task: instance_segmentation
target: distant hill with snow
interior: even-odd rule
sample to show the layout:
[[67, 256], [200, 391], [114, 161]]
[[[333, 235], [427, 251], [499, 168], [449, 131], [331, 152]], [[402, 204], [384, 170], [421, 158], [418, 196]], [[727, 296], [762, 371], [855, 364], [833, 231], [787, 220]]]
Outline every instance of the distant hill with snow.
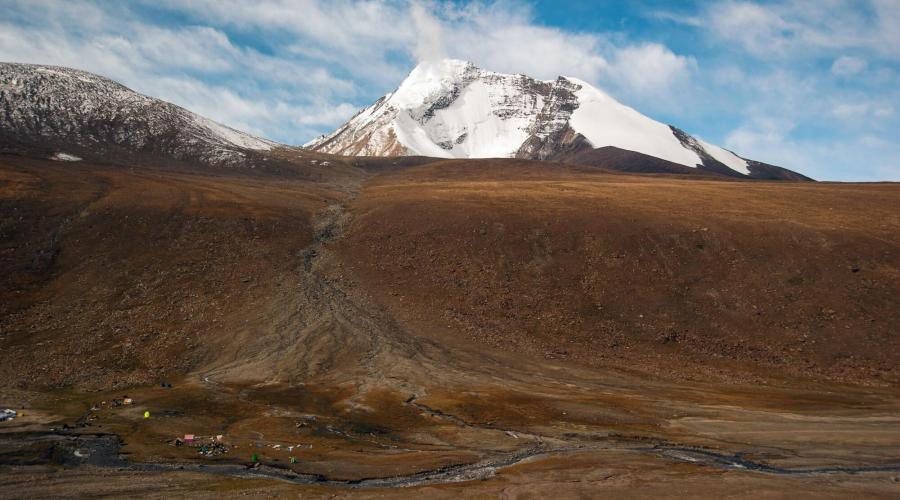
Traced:
[[314, 150], [336, 154], [366, 156], [424, 156], [444, 158], [478, 158], [511, 157], [591, 164], [613, 169], [658, 172], [704, 171], [738, 177], [802, 180], [807, 177], [782, 168], [746, 159], [732, 152], [694, 137], [675, 127], [658, 122], [617, 101], [601, 90], [575, 78], [561, 77], [551, 81], [542, 81], [523, 75], [502, 74], [484, 70], [464, 61], [446, 59], [420, 63], [396, 90], [364, 109], [337, 130], [305, 145]]
[[114, 81], [80, 70], [49, 66], [3, 63], [0, 67], [0, 152], [18, 152], [39, 153], [49, 158], [65, 161], [144, 155], [225, 167], [248, 166], [247, 156], [269, 150], [278, 144], [231, 128], [208, 119], [173, 104], [138, 93]]

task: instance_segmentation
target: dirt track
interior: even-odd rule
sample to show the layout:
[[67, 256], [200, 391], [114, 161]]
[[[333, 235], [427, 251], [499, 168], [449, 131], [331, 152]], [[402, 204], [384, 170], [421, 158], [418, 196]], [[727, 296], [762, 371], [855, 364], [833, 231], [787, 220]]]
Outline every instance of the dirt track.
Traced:
[[[900, 441], [900, 401], [896, 387], [897, 190], [896, 186], [784, 186], [612, 175], [581, 169], [538, 170], [533, 164], [435, 165], [347, 177], [335, 185], [273, 179], [94, 169], [6, 160], [1, 200], [23, 218], [8, 218], [4, 294], [2, 399], [34, 413], [0, 430], [34, 431], [91, 416], [74, 433], [102, 431], [122, 436], [129, 463], [156, 465], [120, 469], [59, 469], [52, 458], [27, 466], [19, 459], [6, 460], [2, 490], [51, 474], [22, 496], [48, 496], [75, 486], [84, 492], [130, 494], [171, 483], [191, 494], [214, 488], [262, 494], [289, 491], [331, 495], [351, 486], [415, 486], [418, 495], [486, 494], [575, 496], [603, 491], [621, 496], [678, 492], [690, 496], [718, 496], [739, 486], [759, 494], [896, 495]], [[206, 460], [165, 442], [189, 432], [226, 435], [234, 454]], [[89, 411], [91, 404], [126, 392], [138, 402], [133, 407]], [[258, 484], [243, 467], [252, 449], [265, 465]], [[54, 256], [37, 269], [31, 256], [49, 240]], [[294, 466], [277, 444], [303, 444]], [[235, 474], [208, 474], [195, 468], [204, 463]], [[836, 199], [842, 203], [839, 217], [829, 213]], [[797, 342], [820, 330], [819, 342]], [[174, 389], [159, 388], [159, 380], [174, 381]], [[846, 331], [865, 332], [865, 343]]]

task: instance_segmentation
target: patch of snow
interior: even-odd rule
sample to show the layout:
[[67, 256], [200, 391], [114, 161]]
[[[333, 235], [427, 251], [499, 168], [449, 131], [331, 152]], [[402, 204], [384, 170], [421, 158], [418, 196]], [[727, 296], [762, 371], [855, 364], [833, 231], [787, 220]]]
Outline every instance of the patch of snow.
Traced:
[[[451, 106], [436, 113], [434, 118], [426, 126], [438, 123], [442, 134], [441, 140], [455, 144], [450, 151], [452, 157], [461, 158], [511, 157], [528, 137], [527, 128], [533, 122], [529, 112], [502, 118], [496, 114], [497, 102], [504, 95], [498, 95], [498, 89], [481, 81], [476, 81], [469, 84]], [[461, 142], [455, 143], [460, 137], [464, 138]]]
[[63, 71], [51, 68], [52, 67], [39, 67], [36, 71], [48, 74], [53, 74], [58, 76], [62, 76], [68, 78], [74, 78], [86, 83], [94, 83], [96, 81], [83, 75], [79, 74], [74, 71]]
[[323, 135], [310, 140], [305, 143], [300, 146], [306, 148], [310, 148], [322, 142], [331, 136], [338, 132], [335, 132], [328, 136]]
[[594, 148], [610, 146], [645, 154], [690, 167], [696, 167], [703, 162], [697, 153], [683, 146], [668, 126], [643, 115], [635, 110], [616, 101], [605, 93], [585, 82], [574, 78], [566, 78], [582, 87], [576, 93], [579, 105], [572, 115], [570, 121], [571, 127], [590, 141]]
[[698, 138], [698, 141], [704, 150], [715, 159], [732, 169], [743, 174], [750, 175], [750, 172], [747, 161], [732, 152], [720, 147], [708, 143]]
[[435, 144], [427, 134], [426, 130], [405, 111], [401, 111], [394, 122], [394, 131], [396, 135], [396, 139], [410, 151], [410, 154], [442, 158], [453, 158], [451, 152], [442, 148]]
[[66, 161], [71, 162], [82, 161], [82, 158], [71, 154], [60, 152], [58, 152], [51, 156], [50, 160], [61, 161]]
[[272, 142], [265, 140], [220, 124], [214, 121], [198, 115], [193, 115], [196, 123], [210, 131], [217, 137], [230, 144], [244, 149], [257, 150], [269, 150], [274, 146]]

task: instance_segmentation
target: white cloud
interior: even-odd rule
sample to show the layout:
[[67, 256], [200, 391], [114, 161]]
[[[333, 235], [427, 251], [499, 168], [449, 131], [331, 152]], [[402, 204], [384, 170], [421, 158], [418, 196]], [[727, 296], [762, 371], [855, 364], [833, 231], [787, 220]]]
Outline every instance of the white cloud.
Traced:
[[447, 37], [454, 42], [450, 54], [463, 59], [470, 60], [487, 69], [503, 72], [522, 73], [539, 78], [551, 79], [561, 75], [575, 76], [590, 80], [597, 80], [609, 66], [599, 49], [600, 43], [595, 37], [565, 33], [558, 30], [521, 23], [500, 26], [496, 29], [482, 25], [460, 27]]
[[739, 43], [748, 51], [758, 54], [771, 54], [775, 52], [783, 52], [793, 36], [790, 25], [773, 10], [757, 4], [746, 2], [724, 2], [713, 5], [708, 14], [708, 22], [713, 32], [721, 38]]
[[421, 3], [416, 2], [412, 4], [410, 12], [411, 19], [416, 29], [416, 37], [417, 41], [414, 46], [413, 51], [414, 56], [420, 61], [427, 60], [436, 60], [444, 58], [446, 54], [442, 37], [443, 28], [440, 22], [426, 10]]
[[665, 10], [652, 10], [648, 12], [648, 17], [658, 20], [667, 21], [697, 28], [704, 26], [705, 20], [703, 17], [694, 15], [688, 15]]
[[340, 0], [328, 1], [306, 0], [260, 0], [253, 2], [238, 0], [145, 0], [146, 4], [164, 7], [191, 17], [199, 23], [221, 26], [249, 34], [264, 41], [272, 40], [277, 49], [282, 45], [291, 53], [305, 56], [353, 76], [383, 85], [395, 84], [406, 73], [397, 65], [396, 54], [410, 54], [418, 41], [417, 25], [413, 22], [411, 5], [405, 2], [392, 2], [368, 0]]
[[866, 60], [861, 58], [849, 56], [841, 56], [835, 60], [831, 67], [831, 73], [838, 76], [849, 76], [856, 75], [865, 71], [868, 65]]
[[[790, 156], [794, 148], [788, 137], [791, 132], [797, 125], [789, 120], [759, 117], [754, 119], [729, 133], [725, 139], [725, 147], [737, 152], [754, 151], [776, 151], [772, 158], [781, 158], [781, 160], [767, 160], [765, 156], [753, 158], [762, 161], [783, 161], [786, 155]], [[783, 164], [790, 164], [797, 160], [793, 158]]]
[[876, 119], [884, 119], [893, 117], [895, 110], [893, 105], [874, 101], [865, 101], [861, 102], [841, 102], [834, 105], [832, 109], [832, 114], [841, 119], [846, 120], [858, 120], [865, 119], [869, 120]]
[[[868, 2], [837, 0], [788, 0], [776, 3], [727, 0], [710, 4], [705, 13], [706, 23], [715, 35], [724, 41], [737, 44], [749, 52], [763, 58], [802, 56], [817, 52], [844, 49], [857, 49], [870, 50], [890, 59], [900, 59], [900, 3], [896, 0], [874, 0]], [[871, 14], [866, 14], [865, 3], [870, 7]]]
[[889, 118], [895, 116], [895, 107], [892, 105], [883, 105], [873, 108], [873, 115], [877, 118]]
[[614, 61], [610, 68], [612, 77], [620, 82], [623, 87], [632, 89], [636, 94], [651, 95], [662, 93], [669, 98], [667, 90], [688, 79], [692, 70], [698, 65], [692, 57], [687, 57], [675, 54], [665, 46], [654, 43], [640, 45], [624, 47], [615, 52]]
[[870, 106], [868, 103], [842, 103], [834, 106], [832, 112], [835, 116], [841, 119], [859, 119], [869, 114]]

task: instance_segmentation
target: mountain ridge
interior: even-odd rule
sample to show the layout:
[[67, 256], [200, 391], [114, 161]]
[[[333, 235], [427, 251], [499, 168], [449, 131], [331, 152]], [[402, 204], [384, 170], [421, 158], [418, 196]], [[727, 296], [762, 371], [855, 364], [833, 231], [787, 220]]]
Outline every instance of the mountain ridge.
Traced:
[[[507, 157], [542, 160], [567, 160], [590, 164], [588, 151], [609, 147], [662, 160], [707, 173], [748, 178], [812, 180], [799, 173], [746, 158], [692, 136], [676, 127], [656, 121], [619, 102], [603, 91], [578, 78], [561, 76], [554, 80], [539, 80], [520, 74], [503, 74], [485, 70], [465, 61], [446, 59], [419, 63], [397, 89], [362, 110], [334, 132], [307, 143], [304, 147], [327, 153], [357, 156], [429, 156], [443, 158], [484, 158]], [[647, 171], [675, 172], [681, 169], [647, 167]], [[573, 155], [572, 150], [579, 150], [582, 154]]]
[[[460, 60], [445, 60], [418, 65], [396, 90], [359, 112], [335, 132], [304, 145], [306, 151], [349, 156], [387, 157], [416, 156], [435, 158], [487, 158], [506, 157], [567, 162], [632, 172], [722, 175], [731, 177], [779, 180], [812, 180], [803, 175], [780, 167], [749, 160], [699, 139], [676, 127], [652, 120], [579, 79], [561, 76], [554, 80], [537, 80], [527, 76], [494, 73]], [[29, 155], [71, 162], [84, 158], [95, 161], [177, 163], [190, 167], [199, 165], [226, 168], [280, 170], [293, 167], [282, 161], [302, 151], [225, 126], [174, 104], [138, 93], [113, 80], [81, 70], [47, 65], [0, 63], [0, 152]]]
[[0, 151], [36, 153], [52, 157], [63, 155], [73, 158], [81, 157], [99, 159], [123, 155], [156, 155], [209, 165], [231, 167], [247, 165], [246, 155], [270, 150], [281, 145], [223, 125], [171, 103], [139, 93], [113, 80], [82, 70], [55, 66], [13, 63], [0, 63]]

